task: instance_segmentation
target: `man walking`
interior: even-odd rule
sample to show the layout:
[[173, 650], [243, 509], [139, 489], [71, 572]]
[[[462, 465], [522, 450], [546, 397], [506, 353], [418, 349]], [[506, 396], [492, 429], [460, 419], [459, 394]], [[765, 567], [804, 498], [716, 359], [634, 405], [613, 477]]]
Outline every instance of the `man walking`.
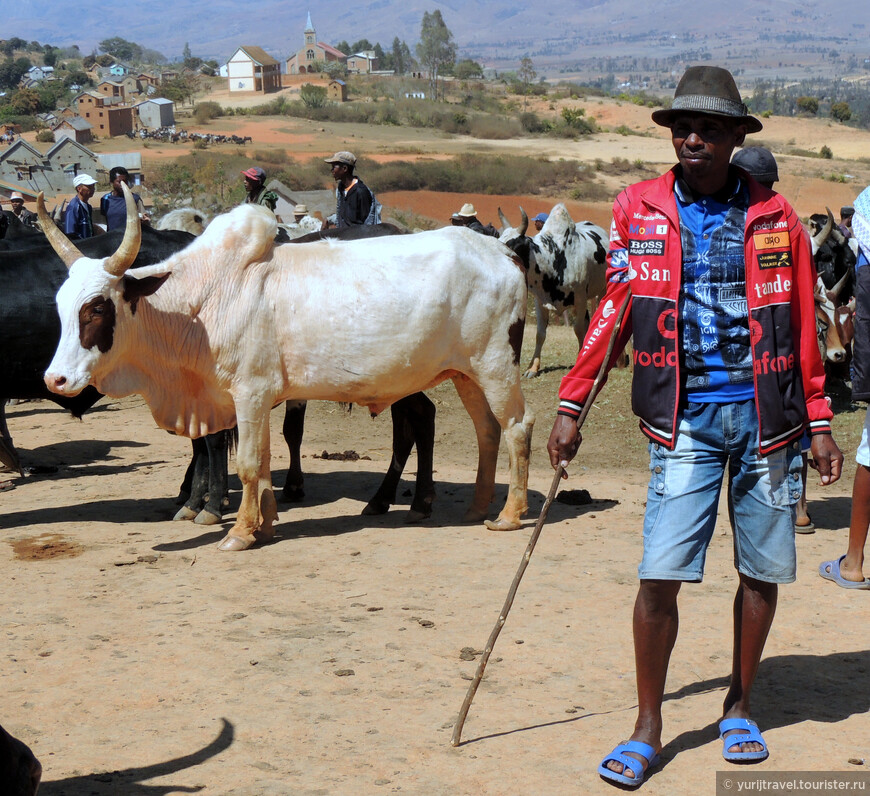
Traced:
[[683, 582], [701, 582], [706, 553], [715, 525], [723, 474], [729, 471], [735, 563], [739, 580], [734, 605], [734, 649], [731, 678], [719, 726], [725, 760], [750, 763], [768, 757], [767, 745], [751, 717], [751, 691], [776, 606], [779, 584], [795, 580], [794, 506], [800, 496], [800, 439], [806, 427], [812, 435], [812, 454], [824, 485], [839, 479], [843, 457], [830, 433], [831, 412], [823, 392], [824, 374], [816, 343], [813, 289], [816, 277], [808, 240], [794, 211], [784, 199], [728, 164], [733, 150], [763, 125], [748, 113], [730, 72], [716, 66], [690, 66], [677, 86], [672, 108], [654, 111], [653, 121], [670, 129], [678, 164], [663, 176], [627, 187], [614, 202], [606, 289], [574, 368], [561, 382], [559, 409], [547, 447], [554, 468], [573, 459], [582, 440], [576, 422], [602, 361], [621, 304], [631, 302], [607, 367], [613, 364], [630, 336], [634, 335], [632, 402], [650, 444], [650, 478], [643, 531], [644, 547], [633, 620], [639, 713], [630, 739], [605, 756], [597, 772], [609, 782], [635, 787], [642, 783], [662, 747], [662, 703], [669, 660], [678, 631], [677, 597]]

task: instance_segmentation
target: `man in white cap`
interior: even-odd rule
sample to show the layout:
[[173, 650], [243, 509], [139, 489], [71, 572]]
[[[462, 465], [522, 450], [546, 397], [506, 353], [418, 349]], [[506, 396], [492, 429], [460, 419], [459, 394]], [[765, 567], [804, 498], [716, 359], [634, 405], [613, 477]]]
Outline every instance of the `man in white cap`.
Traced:
[[94, 196], [96, 180], [88, 174], [79, 174], [74, 178], [73, 183], [76, 194], [67, 206], [64, 224], [64, 230], [67, 236], [73, 239], [84, 239], [94, 236], [94, 229], [92, 219], [92, 209], [88, 201]]
[[354, 174], [356, 158], [350, 151], [340, 151], [324, 161], [331, 166], [332, 176], [336, 184], [336, 213], [323, 221], [323, 230], [332, 227], [344, 228], [350, 226], [380, 223], [380, 206], [371, 190]]
[[[831, 411], [824, 393], [824, 372], [816, 341], [814, 290], [816, 274], [806, 233], [788, 201], [729, 164], [733, 150], [763, 126], [744, 106], [732, 74], [717, 66], [692, 66], [681, 77], [671, 107], [652, 112], [653, 121], [669, 129], [678, 163], [661, 177], [628, 186], [614, 201], [605, 292], [573, 369], [562, 379], [558, 412], [547, 446], [554, 469], [566, 465], [576, 454], [581, 442], [577, 421], [598, 373], [612, 366], [633, 333], [632, 406], [650, 443], [650, 475], [643, 529], [643, 549], [633, 621], [638, 711], [632, 734], [603, 758], [597, 773], [609, 783], [637, 788], [658, 762], [662, 745], [664, 688], [679, 625], [677, 598], [683, 582], [700, 583], [717, 519], [719, 495], [727, 471], [737, 584], [734, 602], [732, 672], [718, 724], [724, 759], [739, 764], [767, 759], [768, 746], [752, 717], [751, 692], [776, 608], [779, 584], [796, 580], [795, 505], [800, 497], [800, 440], [806, 428], [812, 436], [812, 455], [824, 486], [840, 477], [843, 456], [831, 435]], [[607, 351], [621, 307], [626, 310], [614, 349]]]
[[24, 199], [22, 194], [18, 191], [10, 193], [10, 202], [13, 215], [23, 224], [30, 227], [36, 227], [36, 222], [37, 218], [36, 214], [24, 208]]

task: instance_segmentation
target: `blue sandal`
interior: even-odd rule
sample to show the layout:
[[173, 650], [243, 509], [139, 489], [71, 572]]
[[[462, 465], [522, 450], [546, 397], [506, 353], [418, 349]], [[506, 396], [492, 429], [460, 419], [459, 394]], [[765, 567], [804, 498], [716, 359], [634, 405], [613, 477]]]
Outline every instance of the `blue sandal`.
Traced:
[[[765, 760], [769, 755], [768, 748], [756, 723], [750, 719], [742, 718], [732, 718], [719, 721], [720, 738], [723, 742], [723, 756], [726, 761], [735, 762], [759, 762]], [[729, 752], [729, 747], [750, 742], [760, 743], [763, 748], [759, 751], [743, 751]], [[734, 730], [743, 730], [741, 734], [733, 734], [726, 737], [726, 733]]]
[[[597, 770], [602, 779], [630, 787], [637, 787], [641, 785], [650, 769], [659, 762], [659, 756], [649, 744], [637, 741], [627, 741], [616, 746], [612, 752], [603, 759]], [[605, 765], [611, 760], [621, 763], [623, 767], [631, 770], [635, 777], [629, 777], [622, 773], [618, 773], [610, 769]], [[624, 753], [630, 752], [641, 756], [648, 761], [647, 767], [639, 760]]]

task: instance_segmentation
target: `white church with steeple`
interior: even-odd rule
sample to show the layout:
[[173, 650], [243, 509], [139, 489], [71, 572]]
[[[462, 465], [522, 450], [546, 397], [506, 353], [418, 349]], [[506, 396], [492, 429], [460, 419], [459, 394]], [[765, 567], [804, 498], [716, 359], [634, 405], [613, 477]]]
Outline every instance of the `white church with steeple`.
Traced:
[[306, 26], [303, 32], [303, 47], [288, 57], [286, 61], [286, 74], [293, 74], [316, 73], [315, 62], [321, 62], [336, 61], [346, 63], [347, 57], [344, 53], [323, 42], [317, 42], [316, 33], [308, 11]]

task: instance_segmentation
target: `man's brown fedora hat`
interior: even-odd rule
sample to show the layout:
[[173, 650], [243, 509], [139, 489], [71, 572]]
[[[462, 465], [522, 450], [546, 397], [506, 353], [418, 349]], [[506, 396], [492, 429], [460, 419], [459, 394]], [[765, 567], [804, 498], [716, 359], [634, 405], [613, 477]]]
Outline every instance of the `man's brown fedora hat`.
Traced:
[[702, 113], [735, 119], [746, 126], [748, 134], [760, 131], [763, 127], [762, 123], [756, 118], [748, 114], [748, 110], [741, 97], [733, 77], [729, 71], [721, 67], [709, 66], [692, 66], [687, 69], [677, 86], [671, 108], [657, 110], [652, 113], [652, 120], [658, 125], [670, 127], [678, 114], [686, 112]]

